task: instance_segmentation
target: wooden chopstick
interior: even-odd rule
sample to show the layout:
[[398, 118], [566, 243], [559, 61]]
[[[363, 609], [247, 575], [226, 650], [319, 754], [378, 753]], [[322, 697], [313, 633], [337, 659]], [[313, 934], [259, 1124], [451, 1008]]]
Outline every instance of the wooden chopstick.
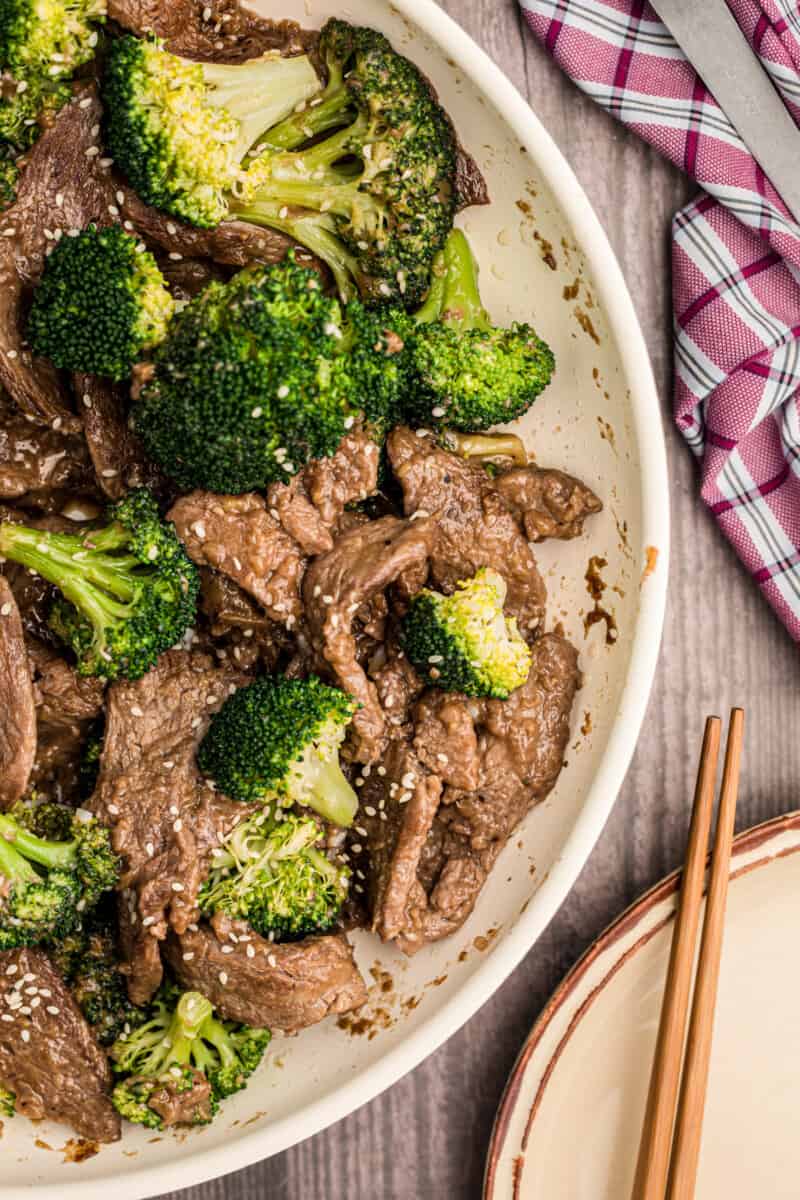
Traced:
[[697, 936], [701, 908], [722, 724], [718, 716], [710, 716], [706, 723], [693, 803], [687, 854], [673, 936], [655, 1052], [643, 1125], [632, 1200], [664, 1200], [669, 1165], [673, 1124], [677, 1101]]
[[744, 727], [744, 712], [739, 708], [732, 710], [728, 736], [711, 871], [693, 1004], [686, 1049], [666, 1200], [690, 1200], [694, 1197], [707, 1086], [721, 956]]
[[696, 941], [700, 915], [720, 737], [720, 718], [707, 718], [694, 800], [687, 855], [673, 937], [655, 1054], [631, 1200], [691, 1200], [694, 1194], [707, 1083], [720, 962], [743, 734], [743, 711], [735, 708], [731, 715], [703, 933], [685, 1055], [684, 1044]]

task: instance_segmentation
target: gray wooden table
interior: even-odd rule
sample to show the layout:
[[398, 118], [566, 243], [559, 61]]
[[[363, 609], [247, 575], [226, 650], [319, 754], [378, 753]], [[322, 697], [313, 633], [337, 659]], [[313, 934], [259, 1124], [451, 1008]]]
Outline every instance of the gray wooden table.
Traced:
[[697, 498], [695, 466], [670, 420], [671, 360], [668, 232], [672, 213], [692, 194], [689, 181], [577, 91], [526, 32], [513, 0], [443, 0], [443, 7], [483, 46], [530, 102], [568, 158], [608, 232], [633, 295], [651, 355], [666, 417], [673, 529], [673, 546], [668, 611], [658, 674], [635, 759], [607, 827], [569, 898], [533, 950], [487, 1005], [454, 1037], [395, 1087], [338, 1124], [281, 1155], [226, 1178], [179, 1193], [181, 1200], [467, 1200], [480, 1196], [484, 1156], [503, 1084], [532, 1022], [567, 969], [615, 915], [681, 860], [698, 740], [705, 714], [739, 704], [747, 709], [748, 731], [739, 814], [741, 828], [800, 806], [800, 681], [796, 649], [750, 581]]

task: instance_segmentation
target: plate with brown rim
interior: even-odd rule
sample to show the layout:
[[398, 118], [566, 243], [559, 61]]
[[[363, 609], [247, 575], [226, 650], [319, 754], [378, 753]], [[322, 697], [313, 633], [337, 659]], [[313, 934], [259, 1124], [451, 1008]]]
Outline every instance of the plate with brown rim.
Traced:
[[[630, 1195], [676, 906], [679, 875], [674, 873], [655, 886], [605, 931], [563, 981], [530, 1033], [509, 1079], [495, 1123], [484, 1185], [484, 1200], [619, 1200]], [[795, 953], [800, 887], [800, 812], [793, 812], [740, 834], [735, 845], [697, 1193], [698, 1200], [750, 1200], [757, 1195], [779, 1200], [797, 1197], [800, 1172], [800, 1141], [796, 1135], [796, 1116], [800, 1102], [800, 1027], [797, 1010], [800, 963]]]

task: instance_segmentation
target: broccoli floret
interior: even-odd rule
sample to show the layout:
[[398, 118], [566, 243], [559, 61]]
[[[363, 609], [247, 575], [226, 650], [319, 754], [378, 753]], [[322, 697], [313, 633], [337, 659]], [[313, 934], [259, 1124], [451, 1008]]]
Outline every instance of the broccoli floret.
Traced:
[[515, 323], [507, 330], [493, 325], [481, 301], [478, 289], [477, 266], [465, 236], [460, 230], [453, 230], [434, 269], [434, 280], [427, 300], [416, 316], [419, 323], [412, 350], [416, 383], [409, 398], [411, 418], [426, 424], [444, 425], [457, 430], [474, 431], [513, 420], [523, 414], [549, 382], [554, 368], [554, 355], [530, 325]]
[[107, 510], [107, 525], [77, 534], [46, 532], [11, 523], [0, 523], [0, 554], [28, 568], [59, 588], [62, 594], [51, 610], [49, 621], [55, 633], [74, 650], [79, 674], [136, 679], [148, 671], [161, 653], [177, 643], [193, 623], [199, 589], [199, 574], [185, 553], [172, 524], [161, 520], [153, 496], [145, 489], [135, 489]]
[[103, 85], [109, 151], [142, 199], [199, 227], [215, 227], [229, 212], [226, 195], [240, 174], [240, 160], [260, 134], [321, 88], [311, 61], [305, 56], [283, 58], [274, 51], [236, 66], [194, 62], [167, 52], [157, 39], [141, 40], [128, 35], [114, 41], [111, 47]]
[[213, 869], [199, 896], [200, 909], [208, 915], [221, 910], [232, 917], [247, 920], [258, 933], [280, 941], [326, 931], [334, 924], [348, 893], [350, 872], [346, 867], [334, 865], [317, 846], [323, 833], [314, 818], [288, 814], [280, 820], [280, 808], [275, 812], [268, 806], [235, 827], [213, 862]]
[[102, 903], [75, 932], [46, 949], [62, 975], [74, 999], [101, 1045], [110, 1046], [121, 1036], [143, 1024], [149, 1018], [149, 1010], [135, 1006], [128, 999], [126, 981], [120, 970], [116, 942], [114, 901], [107, 905]]
[[385, 305], [369, 308], [358, 300], [353, 300], [346, 306], [336, 367], [343, 380], [342, 386], [353, 396], [373, 437], [380, 443], [394, 426], [404, 419], [409, 391], [414, 381], [409, 345], [415, 328], [413, 317], [397, 306]]
[[414, 596], [403, 624], [403, 646], [409, 658], [423, 678], [435, 687], [468, 695], [505, 699], [527, 679], [531, 662], [530, 650], [518, 631], [515, 618], [504, 616], [503, 609], [507, 588], [502, 576], [488, 568], [481, 568], [472, 579], [459, 582], [453, 595], [446, 596], [424, 588]]
[[16, 192], [20, 171], [16, 161], [16, 152], [10, 144], [0, 142], [0, 214], [13, 203], [16, 197]]
[[[249, 164], [230, 208], [241, 219], [285, 231], [328, 264], [344, 301], [360, 294], [366, 301], [380, 303], [390, 299], [411, 307], [419, 302], [428, 288], [432, 263], [452, 226], [456, 201], [456, 144], [450, 123], [418, 68], [394, 50], [382, 33], [330, 19], [321, 32], [319, 51], [327, 67], [328, 83], [318, 102], [266, 133], [266, 145]], [[309, 138], [317, 139], [309, 149], [301, 146]]]
[[15, 1109], [16, 1097], [14, 1092], [0, 1085], [0, 1116], [8, 1118], [15, 1116]]
[[27, 338], [36, 354], [67, 370], [94, 374], [120, 380], [130, 376], [132, 365], [146, 350], [163, 340], [176, 306], [153, 256], [145, 250], [144, 245], [116, 224], [100, 230], [92, 224], [78, 236], [61, 238], [47, 259], [43, 276], [35, 291], [27, 325]]
[[0, 873], [5, 880], [0, 901], [0, 950], [61, 938], [76, 928], [83, 912], [95, 906], [103, 893], [114, 888], [119, 876], [119, 861], [111, 847], [108, 830], [95, 819], [83, 820], [74, 815], [68, 840], [53, 841], [36, 836], [10, 814], [0, 814]]
[[214, 716], [198, 751], [198, 764], [226, 795], [243, 802], [273, 801], [308, 805], [326, 819], [344, 827], [351, 824], [357, 808], [357, 797], [340, 769], [338, 752], [356, 704], [343, 692], [312, 677], [302, 680], [266, 676], [235, 692]]
[[34, 794], [29, 798], [18, 802], [9, 810], [9, 814], [22, 826], [37, 837], [52, 841], [68, 841], [71, 835], [76, 812], [67, 805], [52, 801], [41, 800]]
[[176, 1001], [169, 987], [156, 998], [152, 1019], [115, 1041], [110, 1052], [115, 1072], [123, 1077], [113, 1090], [112, 1102], [123, 1117], [152, 1129], [164, 1129], [166, 1114], [174, 1097], [179, 1095], [188, 1125], [207, 1124], [213, 1119], [221, 1099], [244, 1087], [249, 1076], [261, 1060], [271, 1037], [269, 1031], [215, 1020], [211, 1003], [198, 992], [184, 992]]
[[19, 78], [39, 76], [51, 79], [65, 78], [94, 56], [98, 38], [97, 25], [105, 21], [107, 0], [3, 0], [0, 10], [0, 66], [8, 68]]
[[323, 294], [317, 273], [297, 263], [292, 255], [282, 264], [245, 270], [227, 284], [212, 283], [175, 318], [169, 336], [154, 352], [154, 372], [133, 409], [134, 425], [151, 457], [183, 487], [202, 486], [216, 491], [240, 493], [288, 478], [313, 457], [333, 454], [357, 411], [350, 401], [348, 385], [332, 367], [342, 329], [339, 302]]

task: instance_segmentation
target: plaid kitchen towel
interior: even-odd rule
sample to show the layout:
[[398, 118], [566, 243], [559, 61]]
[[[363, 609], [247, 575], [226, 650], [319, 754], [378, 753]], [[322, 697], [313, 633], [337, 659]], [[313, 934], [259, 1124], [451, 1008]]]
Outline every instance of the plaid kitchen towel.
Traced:
[[[675, 420], [701, 465], [701, 496], [793, 638], [800, 638], [800, 228], [656, 13], [642, 0], [520, 0], [530, 29], [577, 85], [699, 182], [705, 192], [675, 216], [672, 234], [673, 295], [675, 340]], [[793, 0], [728, 0], [729, 6], [796, 121], [800, 124], [800, 6]]]

